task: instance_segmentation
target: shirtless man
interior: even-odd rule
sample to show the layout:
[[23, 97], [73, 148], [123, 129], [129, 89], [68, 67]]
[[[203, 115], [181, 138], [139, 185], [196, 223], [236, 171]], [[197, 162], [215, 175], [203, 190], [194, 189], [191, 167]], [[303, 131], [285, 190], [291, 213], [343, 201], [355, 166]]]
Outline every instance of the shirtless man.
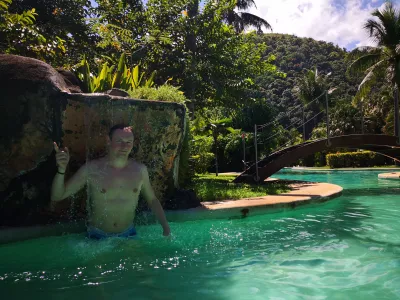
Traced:
[[109, 147], [109, 153], [106, 157], [88, 162], [84, 165], [65, 183], [64, 176], [69, 160], [69, 151], [67, 147], [60, 149], [55, 142], [54, 147], [56, 154], [56, 159], [58, 170], [52, 183], [51, 198], [52, 203], [65, 199], [82, 189], [86, 183], [89, 193], [89, 199], [87, 207], [88, 214], [87, 227], [89, 237], [98, 239], [112, 236], [125, 237], [137, 235], [133, 222], [140, 192], [141, 192], [162, 226], [164, 236], [170, 235], [170, 229], [160, 202], [156, 198], [150, 183], [148, 172], [146, 166], [132, 160], [128, 157], [133, 147], [133, 134], [130, 127], [121, 124], [114, 126], [110, 130], [108, 139]]

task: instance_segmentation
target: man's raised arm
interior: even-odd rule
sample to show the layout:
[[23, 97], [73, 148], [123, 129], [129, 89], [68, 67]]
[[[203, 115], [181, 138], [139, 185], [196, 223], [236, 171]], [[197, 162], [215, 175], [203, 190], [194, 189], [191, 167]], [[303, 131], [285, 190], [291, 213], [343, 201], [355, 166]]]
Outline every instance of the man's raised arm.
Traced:
[[[66, 198], [79, 191], [84, 186], [86, 182], [87, 170], [86, 165], [82, 166], [69, 180], [66, 184], [65, 181], [65, 173], [69, 160], [69, 151], [67, 147], [61, 150], [55, 142], [54, 147], [56, 154], [56, 161], [58, 170], [53, 180], [51, 192], [51, 201], [54, 202], [60, 201]], [[53, 205], [50, 207], [53, 208]]]

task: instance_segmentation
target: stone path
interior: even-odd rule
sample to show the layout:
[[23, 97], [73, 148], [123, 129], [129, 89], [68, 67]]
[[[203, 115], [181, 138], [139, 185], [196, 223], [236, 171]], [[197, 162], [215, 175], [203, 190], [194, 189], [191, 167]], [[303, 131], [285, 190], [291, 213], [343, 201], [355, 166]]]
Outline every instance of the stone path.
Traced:
[[303, 202], [318, 202], [318, 200], [323, 200], [327, 197], [329, 199], [340, 195], [343, 189], [337, 185], [326, 183], [317, 183], [304, 182], [300, 183], [294, 183], [289, 185], [291, 190], [288, 192], [277, 195], [270, 195], [261, 197], [247, 198], [235, 200], [227, 200], [215, 202], [203, 202], [204, 208], [211, 210], [230, 208], [253, 208], [259, 206], [274, 206], [278, 204], [287, 204], [287, 206], [291, 207]]
[[337, 185], [326, 183], [298, 182], [294, 182], [288, 186], [292, 189], [288, 192], [277, 195], [270, 195], [259, 197], [227, 200], [211, 202], [202, 202], [202, 207], [178, 211], [168, 211], [167, 216], [168, 220], [175, 221], [184, 221], [200, 219], [215, 218], [239, 218], [246, 216], [266, 213], [267, 210], [292, 209], [301, 205], [323, 202], [341, 195], [343, 188]]
[[385, 179], [387, 179], [400, 180], [400, 172], [393, 172], [389, 173], [384, 173], [378, 174], [378, 178]]

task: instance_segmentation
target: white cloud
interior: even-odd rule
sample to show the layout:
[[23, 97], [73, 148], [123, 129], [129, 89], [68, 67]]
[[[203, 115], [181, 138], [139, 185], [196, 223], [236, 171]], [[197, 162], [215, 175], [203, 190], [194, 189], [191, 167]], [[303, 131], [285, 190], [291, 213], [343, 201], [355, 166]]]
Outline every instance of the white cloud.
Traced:
[[308, 37], [333, 43], [351, 50], [354, 46], [369, 45], [373, 44], [363, 26], [366, 21], [371, 18], [371, 13], [375, 8], [383, 7], [382, 0], [370, 0], [366, 3], [361, 0], [280, 0], [276, 1], [264, 0], [254, 0], [258, 8], [252, 8], [249, 12], [264, 18], [271, 24], [274, 33], [282, 33], [293, 34], [300, 37]]

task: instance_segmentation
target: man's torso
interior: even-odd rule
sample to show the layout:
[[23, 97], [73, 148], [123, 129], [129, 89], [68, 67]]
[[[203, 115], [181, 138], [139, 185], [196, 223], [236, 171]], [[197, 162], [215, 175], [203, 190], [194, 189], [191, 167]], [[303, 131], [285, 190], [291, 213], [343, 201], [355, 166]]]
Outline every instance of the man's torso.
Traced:
[[142, 184], [142, 165], [131, 160], [125, 168], [121, 169], [116, 169], [108, 165], [105, 158], [89, 162], [88, 171], [88, 189], [89, 193], [88, 210], [88, 221], [89, 225], [100, 229], [106, 232], [114, 233], [121, 232], [128, 228], [132, 223], [135, 216], [135, 211], [138, 203], [138, 199]]

